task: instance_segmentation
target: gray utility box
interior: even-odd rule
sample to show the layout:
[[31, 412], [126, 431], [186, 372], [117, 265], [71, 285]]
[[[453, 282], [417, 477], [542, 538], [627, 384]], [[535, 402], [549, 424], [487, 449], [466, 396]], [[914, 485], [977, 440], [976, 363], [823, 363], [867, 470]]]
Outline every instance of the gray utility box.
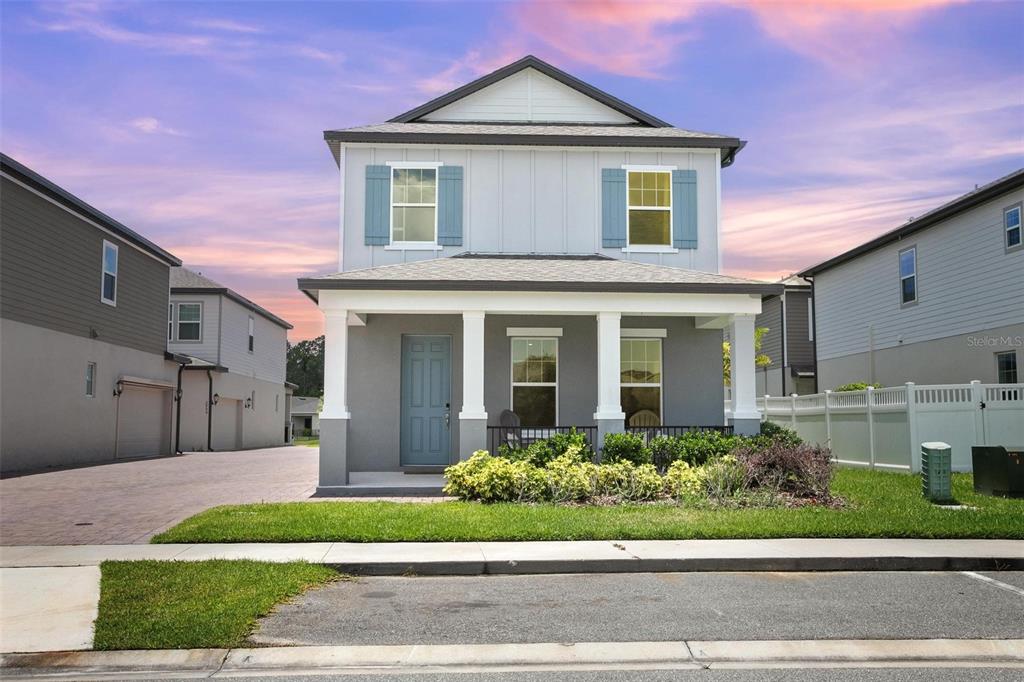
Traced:
[[921, 470], [923, 495], [932, 502], [945, 503], [953, 501], [951, 490], [951, 446], [942, 442], [926, 442], [921, 444]]
[[1009, 448], [1002, 446], [972, 446], [972, 463], [974, 475], [974, 489], [977, 493], [996, 496], [1020, 498], [1024, 498], [1024, 447]]

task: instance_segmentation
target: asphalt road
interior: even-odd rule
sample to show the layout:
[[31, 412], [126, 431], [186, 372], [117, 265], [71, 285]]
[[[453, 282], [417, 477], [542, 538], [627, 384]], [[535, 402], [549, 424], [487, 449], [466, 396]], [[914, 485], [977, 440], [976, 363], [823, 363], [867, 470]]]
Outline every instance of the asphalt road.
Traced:
[[817, 669], [746, 670], [585, 671], [523, 672], [477, 674], [473, 673], [374, 675], [244, 677], [231, 679], [255, 682], [271, 682], [277, 680], [292, 682], [322, 682], [326, 680], [336, 680], [346, 682], [633, 682], [640, 680], [647, 682], [1021, 682], [1023, 670], [1017, 669], [976, 668], [972, 669], [946, 668], [895, 669]]
[[[338, 583], [308, 593], [265, 618], [252, 639], [265, 644], [436, 644], [530, 642], [606, 642], [695, 640], [840, 639], [1024, 638], [1024, 595], [957, 572], [872, 572], [868, 573], [675, 573], [653, 574], [366, 578]], [[1024, 572], [985, 574], [1012, 586], [1024, 587]]]

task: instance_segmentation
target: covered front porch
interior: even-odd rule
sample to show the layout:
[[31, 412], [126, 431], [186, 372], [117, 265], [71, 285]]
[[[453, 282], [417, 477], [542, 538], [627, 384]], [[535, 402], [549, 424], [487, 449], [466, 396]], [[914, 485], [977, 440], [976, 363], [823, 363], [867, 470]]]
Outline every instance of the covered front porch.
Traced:
[[[580, 281], [556, 283], [400, 280], [401, 287], [379, 275], [371, 282], [350, 276], [360, 273], [409, 270], [416, 263], [346, 273], [299, 284], [315, 292], [326, 322], [324, 407], [321, 417], [320, 491], [353, 485], [352, 472], [435, 473], [478, 450], [496, 450], [503, 444], [521, 447], [558, 429], [579, 428], [598, 451], [606, 434], [638, 429], [648, 434], [674, 433], [694, 427], [735, 429], [737, 433], [753, 433], [760, 425], [754, 402], [754, 317], [760, 309], [760, 283], [654, 266], [654, 270], [721, 279], [709, 283], [613, 282], [581, 287]], [[732, 340], [733, 392], [735, 406], [728, 424], [723, 411], [722, 342], [724, 330]], [[628, 263], [650, 274], [649, 266]]]

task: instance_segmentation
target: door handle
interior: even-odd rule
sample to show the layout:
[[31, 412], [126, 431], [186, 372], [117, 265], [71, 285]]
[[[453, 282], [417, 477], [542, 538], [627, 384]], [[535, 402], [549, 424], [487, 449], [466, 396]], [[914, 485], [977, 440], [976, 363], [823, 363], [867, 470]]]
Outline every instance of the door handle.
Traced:
[[446, 403], [445, 409], [446, 409], [444, 417], [445, 421], [446, 428], [450, 428], [451, 415], [450, 410], [450, 403]]

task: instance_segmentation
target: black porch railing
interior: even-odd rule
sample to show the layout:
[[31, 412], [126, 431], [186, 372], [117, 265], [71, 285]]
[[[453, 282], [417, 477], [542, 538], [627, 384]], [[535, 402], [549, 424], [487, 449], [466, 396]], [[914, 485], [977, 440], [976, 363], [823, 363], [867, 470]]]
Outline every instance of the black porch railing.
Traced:
[[693, 432], [717, 432], [723, 435], [732, 435], [734, 432], [734, 427], [730, 425], [695, 425], [679, 426], [665, 425], [663, 426], [626, 426], [626, 432], [631, 433], [639, 433], [645, 436], [645, 440], [660, 436], [680, 436], [686, 433]]
[[574, 431], [583, 434], [591, 450], [596, 452], [597, 432], [597, 426], [515, 427], [487, 426], [489, 452], [495, 455], [499, 454], [501, 445], [506, 445], [512, 448], [525, 448], [536, 441], [548, 438], [557, 433], [568, 433]]

